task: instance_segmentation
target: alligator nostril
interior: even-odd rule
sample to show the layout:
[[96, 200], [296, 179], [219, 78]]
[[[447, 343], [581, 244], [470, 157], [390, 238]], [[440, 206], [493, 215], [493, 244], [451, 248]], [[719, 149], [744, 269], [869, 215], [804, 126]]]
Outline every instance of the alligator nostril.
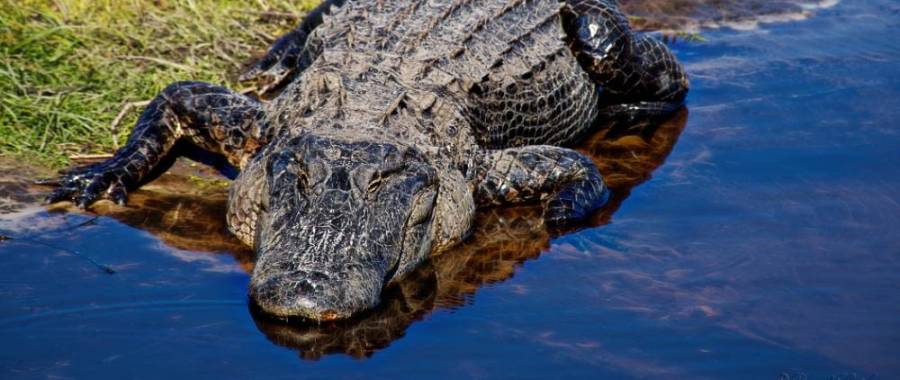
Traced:
[[309, 270], [302, 270], [274, 276], [261, 280], [251, 281], [250, 294], [255, 304], [265, 312], [269, 314], [281, 317], [302, 317], [322, 321], [332, 321], [348, 317], [355, 308], [343, 305], [346, 300], [340, 298], [335, 291], [341, 284], [331, 283], [332, 278], [319, 271]]

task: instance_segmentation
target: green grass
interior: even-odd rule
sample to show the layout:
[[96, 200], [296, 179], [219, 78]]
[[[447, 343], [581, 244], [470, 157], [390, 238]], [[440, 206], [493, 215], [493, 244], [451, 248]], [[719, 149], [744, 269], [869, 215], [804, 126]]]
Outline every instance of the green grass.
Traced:
[[199, 80], [239, 89], [234, 80], [241, 69], [255, 55], [261, 54], [274, 39], [294, 26], [299, 21], [285, 15], [302, 13], [316, 4], [317, 0], [9, 0], [0, 0], [0, 154], [25, 157], [56, 167], [68, 164], [70, 155], [111, 153], [125, 139], [139, 112], [130, 112], [114, 132], [111, 122], [127, 102], [149, 100], [169, 83], [180, 80]]

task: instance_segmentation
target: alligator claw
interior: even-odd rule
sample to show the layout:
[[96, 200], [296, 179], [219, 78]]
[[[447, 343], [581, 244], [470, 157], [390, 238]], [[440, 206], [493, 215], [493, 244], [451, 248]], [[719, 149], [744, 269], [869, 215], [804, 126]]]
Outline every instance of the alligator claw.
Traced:
[[260, 67], [259, 62], [251, 67], [241, 74], [239, 75], [238, 80], [243, 82], [244, 81], [248, 81], [258, 77], [263, 71]]
[[258, 85], [258, 92], [262, 94], [268, 93], [273, 89], [281, 87], [281, 85], [289, 81], [295, 69], [290, 68], [279, 62], [273, 66], [265, 69], [257, 66], [249, 70], [244, 74], [240, 76], [239, 80], [244, 81], [255, 80]]
[[93, 203], [98, 199], [100, 194], [103, 190], [102, 188], [107, 186], [100, 181], [92, 180], [88, 186], [82, 190], [80, 192], [73, 200], [77, 208], [86, 209], [88, 206]]
[[44, 200], [44, 204], [51, 204], [59, 202], [70, 199], [72, 194], [75, 190], [71, 188], [59, 188], [50, 193]]
[[124, 206], [127, 201], [127, 192], [124, 186], [118, 184], [111, 187], [107, 193], [110, 200], [111, 200], [120, 206]]
[[127, 192], [123, 181], [126, 173], [124, 170], [108, 164], [104, 163], [97, 165], [91, 165], [67, 171], [59, 177], [54, 179], [43, 179], [34, 182], [40, 185], [59, 186], [43, 200], [48, 204], [66, 201], [71, 201], [79, 208], [86, 209], [105, 194], [111, 200], [122, 206], [127, 199]]

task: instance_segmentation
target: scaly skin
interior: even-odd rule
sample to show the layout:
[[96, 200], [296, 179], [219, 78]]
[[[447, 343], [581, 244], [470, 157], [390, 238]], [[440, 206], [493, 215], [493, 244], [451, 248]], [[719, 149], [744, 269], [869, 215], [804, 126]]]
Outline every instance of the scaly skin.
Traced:
[[176, 142], [223, 155], [242, 170], [230, 192], [228, 226], [244, 242], [256, 248], [257, 261], [250, 283], [250, 296], [266, 313], [322, 320], [345, 318], [378, 304], [383, 286], [406, 275], [432, 254], [460, 242], [471, 229], [476, 208], [542, 201], [546, 223], [561, 224], [585, 219], [604, 204], [609, 194], [596, 167], [588, 158], [563, 146], [577, 142], [597, 121], [661, 117], [681, 106], [689, 87], [683, 69], [663, 43], [633, 33], [613, 0], [387, 0], [325, 3], [295, 31], [280, 39], [246, 78], [258, 78], [278, 95], [264, 103], [219, 87], [197, 83], [175, 83], [164, 91], [145, 111], [127, 144], [111, 160], [64, 175], [50, 201], [71, 199], [85, 207], [104, 194], [123, 202], [125, 194], [161, 171]]

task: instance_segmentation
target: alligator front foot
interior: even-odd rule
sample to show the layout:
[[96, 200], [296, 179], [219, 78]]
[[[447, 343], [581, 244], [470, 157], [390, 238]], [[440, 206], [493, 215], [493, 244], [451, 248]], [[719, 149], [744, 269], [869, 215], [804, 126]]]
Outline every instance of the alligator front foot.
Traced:
[[84, 209], [104, 196], [120, 205], [124, 205], [127, 200], [127, 186], [129, 174], [126, 168], [111, 160], [78, 168], [64, 173], [57, 179], [37, 182], [42, 184], [59, 186], [44, 199], [47, 204], [65, 201], [72, 201], [78, 207]]
[[593, 213], [607, 202], [609, 193], [598, 172], [595, 176], [590, 175], [580, 180], [567, 184], [552, 195], [545, 203], [543, 211], [543, 219], [548, 225], [559, 226], [588, 219]]
[[325, 0], [307, 14], [299, 26], [290, 32], [277, 39], [262, 58], [238, 77], [240, 81], [256, 81], [260, 86], [260, 94], [266, 94], [287, 84], [309, 64], [317, 53], [315, 46], [308, 46], [308, 39], [315, 28], [323, 22], [323, 16], [331, 13], [337, 8], [342, 6], [346, 0]]
[[605, 204], [608, 198], [608, 190], [597, 168], [589, 158], [573, 150], [554, 146], [529, 146], [493, 151], [482, 156], [482, 160], [475, 166], [478, 173], [475, 177], [475, 200], [481, 206], [500, 205], [543, 201], [544, 207], [543, 218], [548, 225], [557, 226], [584, 220]]
[[297, 29], [283, 36], [277, 40], [263, 58], [240, 75], [239, 80], [244, 81], [256, 80], [261, 86], [263, 94], [271, 89], [279, 86], [291, 78], [298, 64], [298, 60], [305, 45], [307, 37], [307, 32], [301, 29]]

